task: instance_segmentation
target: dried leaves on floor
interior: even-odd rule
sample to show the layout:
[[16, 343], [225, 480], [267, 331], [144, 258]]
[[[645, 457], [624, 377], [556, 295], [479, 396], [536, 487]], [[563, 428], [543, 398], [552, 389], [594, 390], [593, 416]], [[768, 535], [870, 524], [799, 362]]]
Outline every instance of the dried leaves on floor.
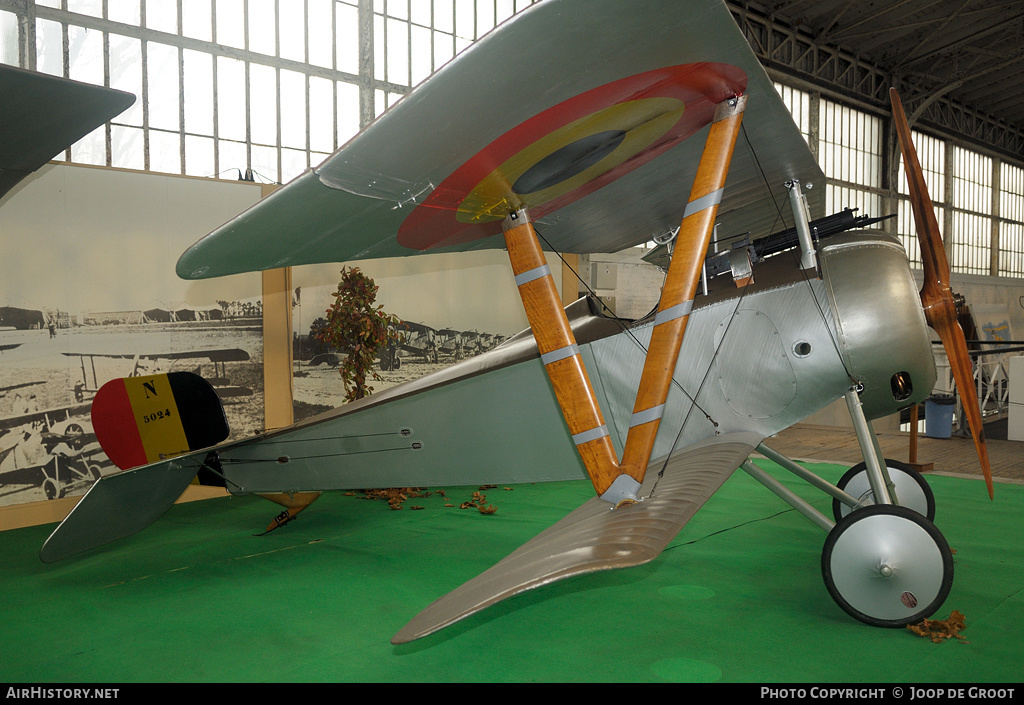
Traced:
[[908, 629], [919, 636], [931, 639], [936, 644], [952, 638], [962, 641], [967, 641], [960, 633], [966, 626], [965, 616], [955, 609], [947, 620], [937, 620], [925, 619], [915, 624], [907, 625]]
[[[448, 500], [445, 490], [428, 490], [424, 488], [406, 488], [393, 488], [366, 490], [345, 493], [349, 496], [359, 496], [364, 499], [381, 500], [386, 501], [391, 509], [396, 510], [402, 509], [406, 501], [413, 498], [425, 498], [435, 494], [445, 499], [445, 507], [455, 507]], [[486, 496], [479, 491], [474, 491], [471, 499], [458, 505], [461, 509], [476, 508], [482, 514], [494, 514], [497, 510], [496, 506], [487, 503]], [[410, 505], [409, 509], [414, 510], [423, 509], [424, 506]], [[492, 489], [494, 485], [480, 486], [479, 490]], [[511, 491], [507, 486], [504, 490]]]

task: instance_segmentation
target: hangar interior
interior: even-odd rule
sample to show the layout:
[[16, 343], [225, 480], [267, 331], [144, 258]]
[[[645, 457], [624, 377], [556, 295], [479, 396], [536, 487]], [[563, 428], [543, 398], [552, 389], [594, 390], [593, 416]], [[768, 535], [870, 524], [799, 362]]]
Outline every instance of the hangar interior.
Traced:
[[[248, 393], [231, 403], [233, 436], [279, 428], [330, 407], [337, 399], [337, 371], [321, 372], [295, 341], [309, 335], [337, 283], [339, 265], [310, 265], [186, 284], [175, 277], [172, 263], [195, 241], [318, 165], [459, 53], [537, 0], [0, 0], [0, 63], [135, 94], [133, 106], [54, 156], [50, 163], [0, 198], [0, 233], [6, 252], [0, 289], [0, 342], [31, 340], [0, 359], [9, 402], [32, 407], [0, 409], [0, 418], [82, 404], [78, 392], [125, 368], [119, 357], [147, 358], [122, 335], [145, 328], [147, 350], [207, 350], [229, 326], [223, 346], [242, 350], [253, 368], [232, 361], [223, 376]], [[893, 217], [869, 226], [900, 239], [914, 268], [922, 264], [898, 140], [891, 123], [888, 88], [900, 89], [950, 262], [952, 287], [969, 303], [978, 340], [1011, 344], [1024, 338], [1024, 13], [1017, 3], [994, 0], [939, 0], [929, 3], [800, 0], [765, 3], [728, 0], [727, 7], [780, 94], [826, 178], [825, 213], [851, 208], [861, 215]], [[381, 284], [380, 301], [406, 321], [502, 340], [528, 327], [503, 251], [355, 263]], [[664, 271], [645, 259], [657, 246], [652, 242], [623, 252], [546, 256], [564, 304], [594, 293], [620, 318], [639, 319], [656, 307]], [[0, 529], [60, 522], [89, 484], [67, 487], [17, 486], [0, 499]], [[758, 649], [762, 667], [726, 666], [710, 646], [696, 658], [659, 661], [661, 679], [709, 680], [773, 678], [773, 656]], [[983, 406], [1001, 421], [1011, 413], [1009, 357], [990, 354], [978, 366]], [[48, 382], [36, 381], [38, 338], [52, 321], [61, 360]], [[261, 676], [273, 679], [330, 679], [333, 671], [304, 646], [305, 666]], [[991, 447], [1002, 480], [1024, 479], [1013, 443]], [[816, 428], [850, 425], [842, 400], [807, 420]], [[958, 662], [948, 651], [916, 673], [932, 681]], [[872, 637], [879, 659], [899, 660], [903, 647]], [[729, 522], [725, 507], [692, 530], [710, 533]], [[649, 678], [597, 659], [612, 680]], [[808, 652], [790, 678], [821, 676]], [[270, 640], [287, 624], [274, 618], [250, 636]], [[899, 671], [871, 671], [873, 660], [852, 678], [897, 678]], [[628, 580], [608, 578], [600, 590], [628, 594]], [[1006, 680], [1007, 672], [973, 666], [980, 679]], [[225, 680], [225, 670], [192, 670], [195, 679]], [[519, 680], [523, 676], [479, 665], [489, 678]], [[124, 679], [118, 669], [89, 662], [90, 672]], [[907, 422], [898, 415], [875, 424], [897, 433]], [[384, 677], [404, 681], [410, 672], [395, 662]], [[543, 668], [530, 664], [542, 681], [569, 677]], [[416, 527], [403, 521], [401, 541], [417, 541]], [[147, 560], [133, 553], [126, 571], [145, 570]], [[431, 678], [463, 680], [464, 673], [440, 669]], [[397, 654], [438, 667], [429, 657], [412, 650]], [[175, 679], [169, 672], [145, 668], [150, 680]], [[1019, 617], [1019, 597], [999, 619]], [[923, 438], [926, 452], [954, 456]], [[169, 626], [155, 626], [169, 640], [182, 636]], [[31, 681], [31, 667], [18, 665], [14, 675]], [[954, 391], [947, 372], [935, 392]], [[513, 549], [522, 540], [487, 535]], [[1003, 585], [996, 566], [983, 580]], [[197, 363], [218, 371], [216, 359], [200, 357]], [[459, 633], [484, 649], [469, 626]], [[190, 497], [223, 496], [201, 490], [190, 487]], [[887, 439], [906, 452], [905, 434]], [[793, 437], [796, 454], [815, 452]], [[440, 525], [427, 528], [434, 542], [444, 533]], [[319, 532], [342, 533], [313, 518]], [[515, 622], [516, 611], [508, 608], [498, 619]], [[516, 528], [527, 539], [535, 521]], [[856, 634], [838, 648], [855, 650]], [[976, 464], [971, 446], [961, 462]], [[22, 327], [16, 317], [40, 315]], [[531, 597], [535, 609], [554, 609]], [[825, 459], [844, 461], [839, 449]]]

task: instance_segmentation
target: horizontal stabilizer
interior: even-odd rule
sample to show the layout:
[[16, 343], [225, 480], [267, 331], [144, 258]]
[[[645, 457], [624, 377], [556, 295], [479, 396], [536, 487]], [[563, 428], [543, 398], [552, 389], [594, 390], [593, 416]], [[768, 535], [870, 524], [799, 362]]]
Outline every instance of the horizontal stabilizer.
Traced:
[[40, 551], [40, 557], [43, 562], [54, 562], [134, 534], [146, 528], [166, 512], [183, 493], [196, 475], [198, 468], [197, 458], [190, 456], [181, 457], [111, 475], [98, 480], [47, 540]]
[[754, 450], [763, 438], [752, 433], [737, 433], [716, 437], [676, 453], [651, 463], [639, 495], [645, 498], [639, 503], [614, 509], [606, 502], [595, 497], [518, 549], [491, 568], [430, 605], [393, 637], [392, 644], [406, 643], [426, 636], [516, 594], [569, 577], [599, 571], [637, 566], [655, 559], [697, 511]]

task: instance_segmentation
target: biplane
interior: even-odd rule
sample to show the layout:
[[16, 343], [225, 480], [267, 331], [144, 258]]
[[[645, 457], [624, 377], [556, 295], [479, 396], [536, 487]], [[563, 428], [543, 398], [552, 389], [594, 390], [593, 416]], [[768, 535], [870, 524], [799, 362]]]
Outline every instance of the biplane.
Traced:
[[96, 358], [108, 360], [131, 360], [131, 368], [125, 376], [136, 377], [162, 370], [175, 364], [203, 360], [207, 360], [214, 366], [211, 374], [204, 376], [212, 384], [220, 397], [227, 399], [253, 395], [252, 389], [232, 383], [228, 377], [226, 367], [227, 362], [242, 362], [250, 360], [250, 355], [244, 350], [237, 348], [219, 348], [182, 351], [142, 353], [140, 352], [112, 353], [69, 351], [61, 352], [65, 356], [79, 358], [82, 376], [82, 382], [75, 385], [73, 390], [77, 401], [92, 398], [101, 387], [100, 377], [97, 373]]
[[[823, 529], [822, 577], [839, 608], [865, 623], [892, 627], [916, 622], [938, 610], [952, 587], [951, 549], [933, 522], [934, 498], [922, 476], [882, 456], [870, 422], [924, 400], [937, 378], [929, 328], [939, 332], [969, 402], [970, 369], [942, 245], [898, 96], [892, 96], [924, 258], [924, 288], [919, 292], [901, 243], [879, 232], [839, 229], [821, 238], [824, 178], [785, 106], [721, 0], [546, 0], [513, 17], [453, 60], [324, 162], [202, 239], [180, 256], [176, 272], [189, 279], [309, 263], [504, 248], [531, 328], [486, 353], [279, 431], [203, 448], [127, 470], [100, 480], [41, 548], [43, 561], [62, 559], [139, 531], [166, 510], [201, 468], [214, 472], [232, 493], [315, 492], [350, 488], [527, 482], [586, 477], [595, 497], [485, 572], [421, 610], [391, 640], [397, 644], [419, 639], [507, 598], [553, 581], [650, 562], [738, 467], [753, 476]], [[542, 250], [570, 253], [613, 252], [653, 240], [665, 245], [670, 257], [658, 307], [648, 318], [630, 323], [604, 316], [589, 297], [563, 308]], [[857, 471], [834, 486], [771, 448], [769, 437], [837, 400], [845, 400], [865, 459]], [[757, 455], [768, 457], [833, 498], [839, 509], [827, 517], [758, 467]], [[762, 258], [727, 243], [788, 232], [792, 244]], [[992, 488], [979, 411], [966, 409], [990, 493]], [[704, 263], [729, 251], [712, 277]]]
[[446, 328], [437, 331], [438, 344], [437, 345], [439, 353], [450, 357], [457, 361], [461, 360], [465, 355], [465, 346], [463, 340], [463, 332], [454, 329]]
[[424, 362], [431, 363], [438, 363], [439, 355], [437, 332], [434, 328], [421, 323], [403, 321], [400, 326], [402, 334], [402, 341], [396, 344], [397, 351], [392, 355], [393, 366], [396, 370], [401, 365], [397, 361], [398, 357], [409, 356], [417, 358]]
[[[9, 486], [22, 485], [41, 488], [47, 500], [63, 497], [72, 490], [85, 488], [101, 478], [103, 473], [115, 467], [105, 456], [93, 430], [89, 415], [89, 404], [82, 404], [42, 410], [26, 408], [17, 411], [14, 415], [0, 419], [0, 484]], [[29, 382], [4, 389], [42, 384], [46, 382]]]
[[463, 347], [465, 354], [470, 356], [479, 354], [481, 352], [483, 347], [481, 341], [479, 331], [472, 330], [474, 331], [463, 331], [461, 335]]

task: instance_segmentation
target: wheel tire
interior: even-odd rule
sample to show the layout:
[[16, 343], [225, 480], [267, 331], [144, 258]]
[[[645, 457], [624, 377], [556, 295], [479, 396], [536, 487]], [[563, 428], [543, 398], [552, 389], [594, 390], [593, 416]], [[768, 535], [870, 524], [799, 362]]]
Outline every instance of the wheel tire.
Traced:
[[932, 522], [916, 511], [892, 505], [874, 505], [852, 513], [837, 523], [827, 536], [822, 553], [822, 573], [827, 590], [838, 605], [857, 620], [873, 626], [896, 628], [915, 623], [935, 613], [951, 591], [954, 573], [952, 554], [945, 539]]
[[[934, 521], [936, 505], [933, 492], [923, 476], [907, 464], [886, 458], [885, 462], [890, 478], [894, 484], [899, 505], [914, 510], [927, 517], [930, 521]], [[874, 505], [874, 495], [867, 477], [866, 463], [861, 462], [849, 469], [837, 483], [837, 487], [861, 501], [869, 501]], [[833, 499], [833, 515], [837, 523], [855, 510], [837, 499]]]
[[46, 478], [43, 482], [41, 486], [45, 494], [47, 500], [50, 500], [62, 497], [63, 494], [57, 482], [51, 478]]

